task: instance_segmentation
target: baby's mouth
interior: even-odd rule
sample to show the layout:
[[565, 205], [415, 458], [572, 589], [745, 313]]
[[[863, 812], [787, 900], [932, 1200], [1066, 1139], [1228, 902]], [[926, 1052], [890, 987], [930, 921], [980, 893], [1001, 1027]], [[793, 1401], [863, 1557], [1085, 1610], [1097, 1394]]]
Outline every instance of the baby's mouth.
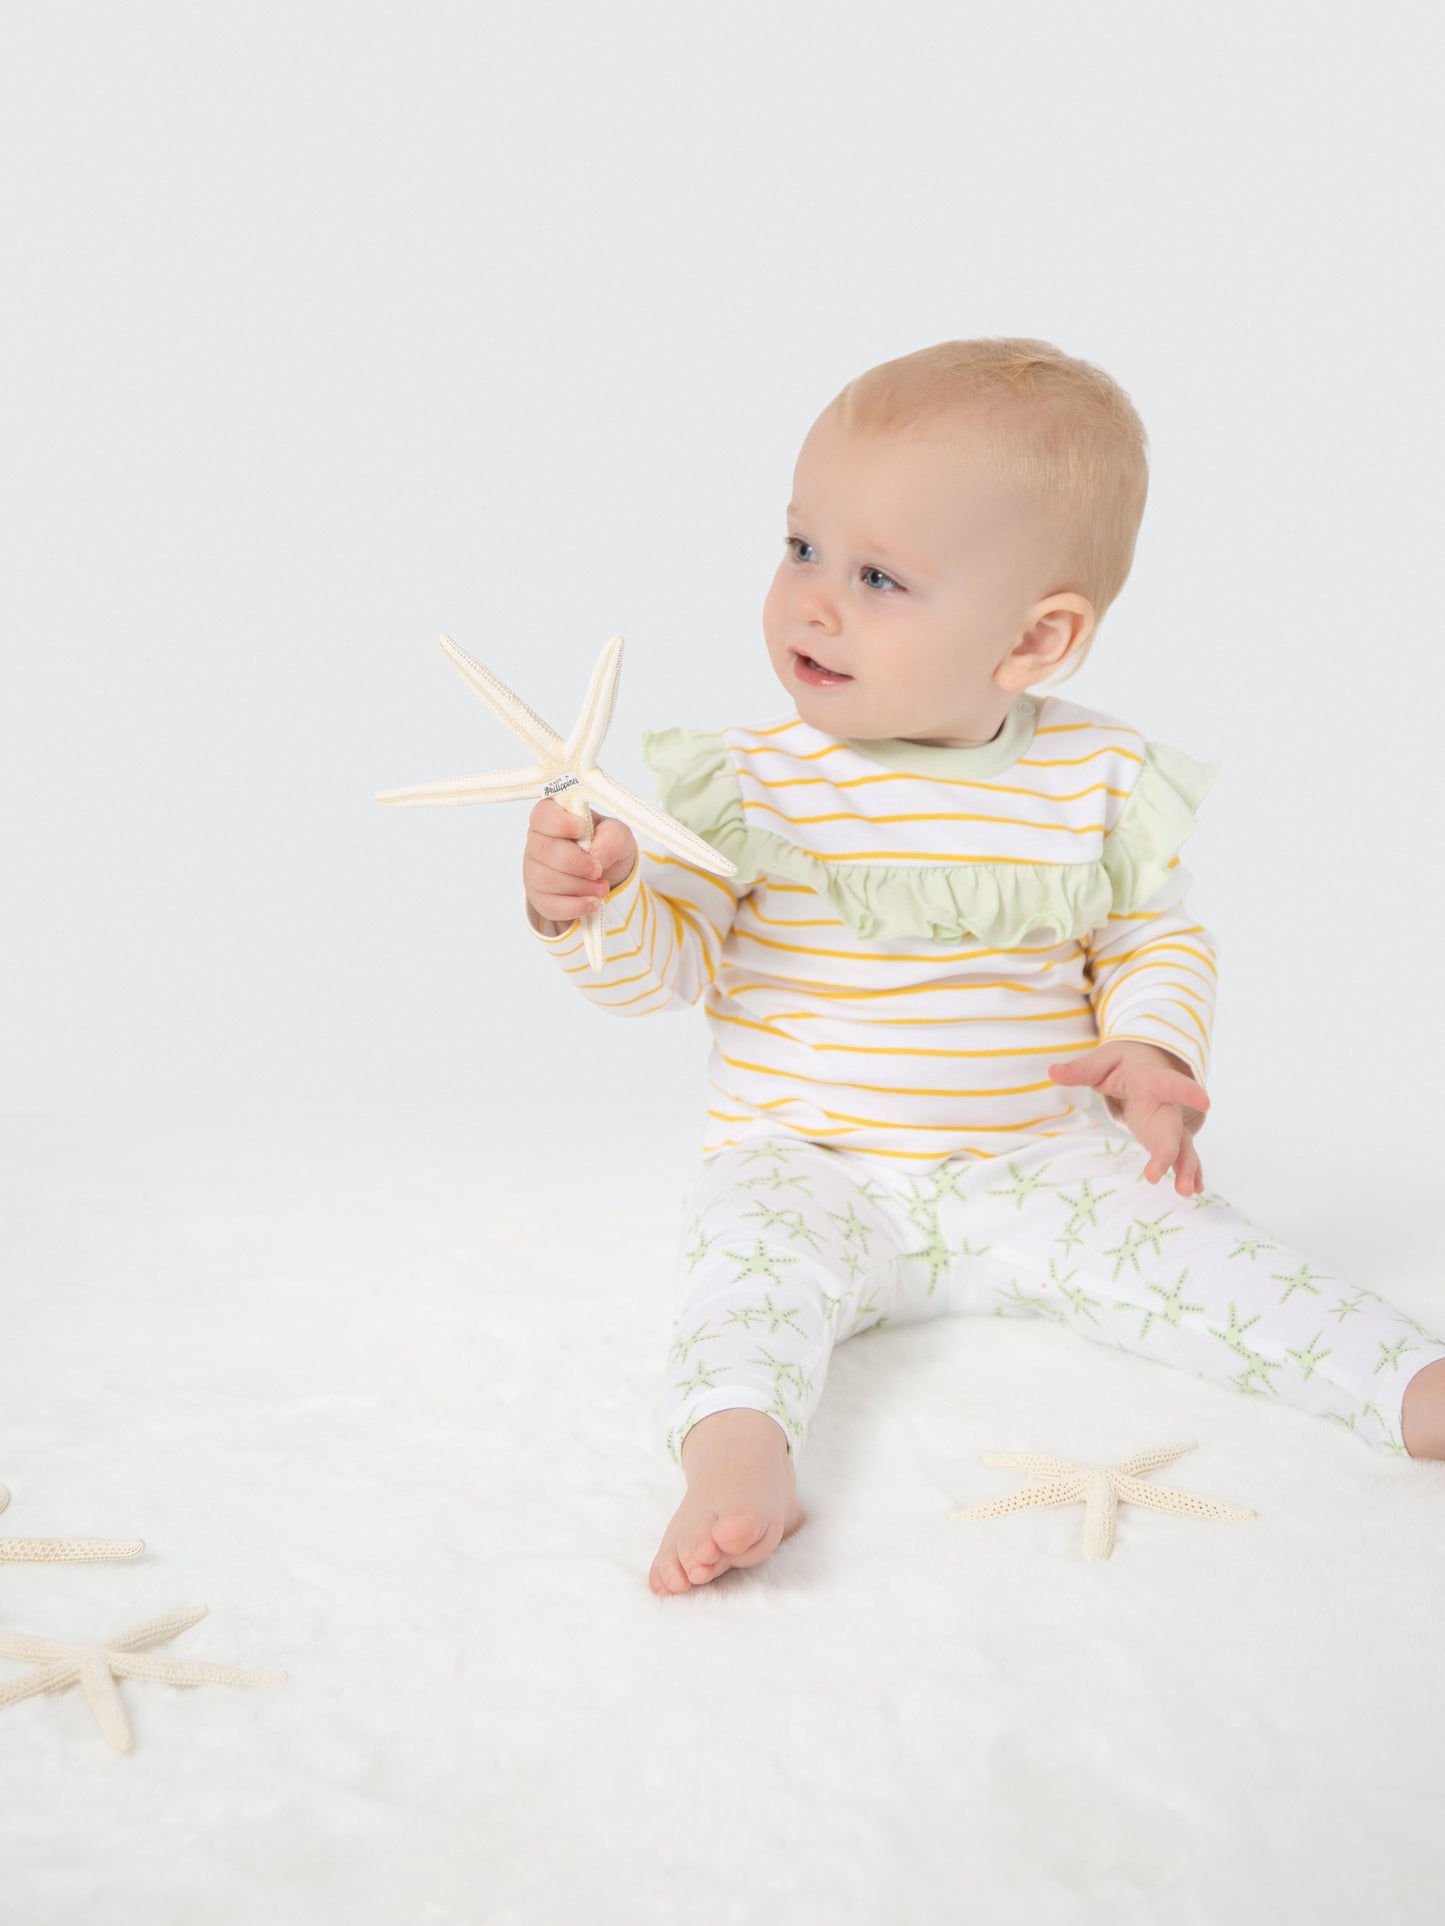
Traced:
[[840, 681], [852, 679], [849, 675], [837, 670], [801, 651], [794, 651], [796, 661], [805, 668], [819, 674], [823, 674]]

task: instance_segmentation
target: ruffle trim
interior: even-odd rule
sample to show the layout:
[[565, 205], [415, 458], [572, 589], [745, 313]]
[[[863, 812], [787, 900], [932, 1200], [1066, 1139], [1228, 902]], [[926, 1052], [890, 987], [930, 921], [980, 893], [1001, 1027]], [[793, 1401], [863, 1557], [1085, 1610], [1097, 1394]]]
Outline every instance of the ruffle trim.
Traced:
[[720, 733], [678, 727], [643, 733], [643, 757], [658, 777], [658, 804], [736, 864], [740, 887], [768, 872], [815, 890], [858, 935], [869, 939], [916, 938], [951, 941], [967, 938], [1011, 947], [1038, 928], [1072, 939], [1105, 924], [1109, 915], [1135, 911], [1159, 890], [1179, 849], [1196, 827], [1195, 812], [1221, 771], [1219, 759], [1205, 765], [1167, 744], [1146, 741], [1143, 766], [1097, 861], [1074, 864], [986, 863], [932, 866], [826, 862], [768, 830], [748, 824], [730, 754]]

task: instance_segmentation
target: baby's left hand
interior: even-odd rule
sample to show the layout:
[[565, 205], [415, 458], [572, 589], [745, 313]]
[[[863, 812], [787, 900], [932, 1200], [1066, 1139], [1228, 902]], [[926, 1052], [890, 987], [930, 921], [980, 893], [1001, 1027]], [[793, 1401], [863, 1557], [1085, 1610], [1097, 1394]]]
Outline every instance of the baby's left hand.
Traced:
[[1203, 1192], [1203, 1176], [1193, 1139], [1211, 1102], [1207, 1094], [1190, 1074], [1180, 1058], [1154, 1045], [1133, 1038], [1102, 1043], [1084, 1057], [1048, 1066], [1050, 1076], [1060, 1084], [1093, 1086], [1104, 1098], [1108, 1108], [1151, 1153], [1145, 1175], [1152, 1184], [1174, 1167], [1176, 1192], [1188, 1197]]

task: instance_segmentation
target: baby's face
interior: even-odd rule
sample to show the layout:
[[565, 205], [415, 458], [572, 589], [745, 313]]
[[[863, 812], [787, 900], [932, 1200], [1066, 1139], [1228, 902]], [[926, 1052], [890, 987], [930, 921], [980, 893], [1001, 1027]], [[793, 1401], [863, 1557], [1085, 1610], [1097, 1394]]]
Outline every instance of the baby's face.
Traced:
[[[1016, 500], [956, 446], [904, 435], [882, 436], [845, 431], [825, 412], [807, 436], [796, 465], [784, 556], [764, 603], [763, 624], [770, 659], [803, 720], [833, 735], [969, 742], [991, 738], [1019, 690], [1052, 673], [1056, 664], [1010, 656], [1048, 582], [1045, 537]], [[806, 679], [808, 657], [849, 679], [824, 685]]]

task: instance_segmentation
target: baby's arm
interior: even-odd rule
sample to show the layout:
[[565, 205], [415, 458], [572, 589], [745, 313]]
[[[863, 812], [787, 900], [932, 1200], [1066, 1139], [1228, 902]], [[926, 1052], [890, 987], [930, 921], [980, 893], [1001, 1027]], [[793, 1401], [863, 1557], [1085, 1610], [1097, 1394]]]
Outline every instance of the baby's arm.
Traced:
[[1207, 1082], [1217, 981], [1217, 946], [1210, 932], [1190, 913], [1184, 898], [1192, 880], [1175, 857], [1168, 877], [1155, 896], [1130, 914], [1111, 914], [1106, 923], [1083, 938], [1088, 965], [1089, 991], [1101, 1042], [1128, 1037], [1149, 1043], [1179, 1059], [1202, 1088]]
[[[693, 1006], [714, 978], [724, 940], [750, 883], [719, 877], [670, 855], [658, 857], [640, 850], [631, 828], [620, 820], [595, 813], [591, 849], [578, 847], [587, 825], [546, 796], [533, 807], [523, 865], [528, 925], [590, 1000], [624, 1017]], [[578, 914], [606, 916], [607, 958], [601, 971], [594, 972], [587, 961]]]

